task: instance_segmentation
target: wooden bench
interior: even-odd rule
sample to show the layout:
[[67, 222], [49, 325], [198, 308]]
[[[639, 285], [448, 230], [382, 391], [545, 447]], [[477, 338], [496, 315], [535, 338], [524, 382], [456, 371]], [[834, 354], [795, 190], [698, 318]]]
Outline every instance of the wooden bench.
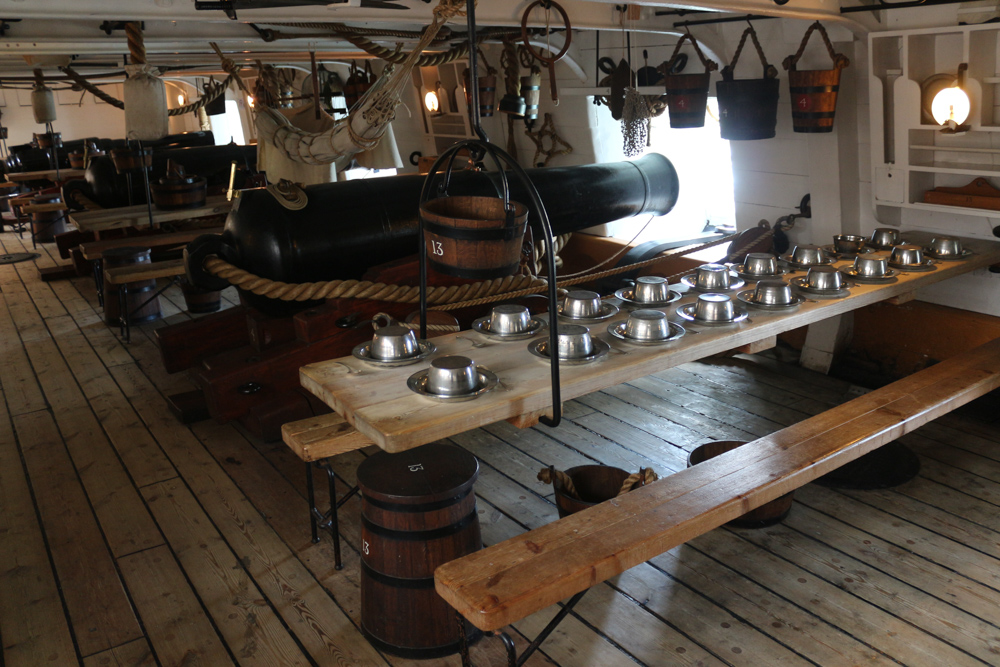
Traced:
[[[284, 424], [281, 429], [283, 442], [306, 464], [307, 486], [311, 530], [313, 543], [319, 542], [319, 527], [331, 533], [334, 544], [335, 569], [342, 569], [338, 516], [338, 508], [358, 491], [358, 486], [353, 487], [338, 500], [336, 495], [334, 470], [326, 461], [331, 457], [373, 445], [372, 441], [358, 432], [337, 413], [330, 413]], [[330, 502], [329, 510], [322, 510], [316, 506], [313, 472], [315, 466], [323, 469], [327, 474]]]
[[[837, 468], [1000, 386], [1000, 338], [818, 415], [623, 496], [440, 566], [434, 575], [437, 592], [476, 627], [490, 633], [571, 596], [575, 596], [560, 615], [589, 588], [767, 503]], [[555, 626], [552, 622], [538, 638], [543, 639]], [[509, 652], [514, 645], [505, 638]]]
[[128, 300], [128, 285], [137, 282], [167, 277], [172, 280], [158, 290], [142, 304], [134, 310], [138, 310], [157, 297], [171, 285], [175, 283], [179, 277], [185, 274], [184, 259], [173, 259], [169, 260], [111, 268], [103, 271], [103, 282], [108, 285], [117, 285], [119, 290], [120, 314], [120, 332], [123, 339], [126, 343], [130, 342], [130, 328]]

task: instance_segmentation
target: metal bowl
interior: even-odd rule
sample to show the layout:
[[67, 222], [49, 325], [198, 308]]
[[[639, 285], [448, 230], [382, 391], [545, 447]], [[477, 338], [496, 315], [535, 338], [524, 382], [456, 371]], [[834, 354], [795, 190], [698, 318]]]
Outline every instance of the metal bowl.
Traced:
[[437, 351], [435, 344], [425, 340], [418, 340], [418, 346], [419, 352], [413, 356], [400, 359], [377, 359], [371, 356], [371, 341], [364, 342], [356, 346], [352, 351], [352, 356], [372, 366], [384, 368], [390, 368], [414, 364], [425, 359]]
[[435, 359], [427, 370], [426, 383], [426, 388], [429, 393], [437, 395], [450, 396], [468, 394], [476, 391], [479, 377], [476, 364], [472, 359], [459, 355], [447, 355]]
[[956, 260], [965, 258], [972, 254], [971, 250], [964, 249], [960, 239], [956, 237], [944, 236], [937, 236], [932, 239], [929, 245], [925, 250], [926, 254], [935, 259], [942, 260]]
[[779, 269], [776, 256], [767, 253], [749, 253], [746, 257], [742, 266], [742, 272], [748, 275], [755, 276], [768, 276], [779, 275]]
[[833, 291], [840, 290], [843, 286], [842, 275], [833, 267], [825, 266], [810, 268], [807, 272], [805, 279], [807, 285], [809, 289], [820, 291]]
[[854, 235], [834, 235], [833, 238], [835, 251], [839, 253], [858, 253], [864, 248], [866, 241], [865, 237]]
[[373, 360], [394, 361], [412, 357], [419, 353], [419, 345], [415, 332], [410, 328], [399, 325], [388, 325], [375, 331], [370, 346], [370, 355]]
[[799, 245], [794, 247], [789, 256], [791, 262], [803, 266], [826, 264], [827, 257], [820, 247], [815, 245]]
[[767, 306], [784, 306], [796, 304], [796, 299], [792, 292], [789, 284], [781, 280], [762, 280], [757, 285], [753, 295], [754, 299], [754, 303]]
[[893, 246], [889, 259], [889, 264], [899, 267], [919, 266], [924, 263], [923, 253], [922, 248], [918, 245], [907, 244], [909, 245], [901, 245]]
[[873, 231], [869, 240], [869, 244], [877, 248], [888, 248], [901, 243], [901, 235], [899, 230], [894, 228], [878, 228]]
[[[666, 322], [667, 328], [667, 333], [662, 337], [648, 339], [635, 337], [628, 335], [627, 331], [628, 321], [612, 323], [607, 330], [613, 337], [632, 344], [639, 345], [658, 345], [677, 340], [685, 334], [686, 330], [678, 324], [671, 322]], [[666, 320], [665, 314], [660, 313], [664, 318]]]
[[706, 264], [698, 267], [695, 278], [695, 285], [698, 289], [705, 290], [725, 290], [731, 288], [731, 272], [729, 268], [720, 264]]
[[[592, 350], [587, 356], [567, 358], [559, 357], [559, 365], [577, 365], [595, 362], [606, 357], [610, 349], [610, 345], [606, 342], [598, 338], [591, 338]], [[533, 355], [547, 361], [551, 361], [549, 342], [548, 338], [546, 337], [529, 344], [529, 352]]]
[[422, 369], [407, 379], [407, 385], [409, 389], [425, 397], [441, 402], [458, 402], [471, 400], [494, 389], [498, 383], [498, 377], [484, 366], [476, 366], [476, 386], [472, 391], [461, 394], [440, 394], [430, 391], [428, 385], [430, 369]]
[[568, 292], [565, 297], [561, 308], [560, 314], [570, 318], [579, 319], [590, 319], [600, 317], [602, 302], [599, 294], [595, 292], [587, 290], [574, 290]]
[[643, 304], [665, 303], [669, 301], [671, 297], [671, 293], [667, 279], [659, 276], [641, 276], [636, 279], [633, 291], [633, 299], [636, 303]]
[[644, 341], [666, 339], [670, 334], [670, 329], [666, 314], [660, 310], [642, 309], [631, 312], [624, 326], [624, 333], [627, 337]]
[[859, 256], [855, 260], [852, 268], [858, 278], [880, 278], [885, 276], [888, 271], [888, 263], [886, 257], [863, 257]]
[[493, 307], [489, 321], [489, 330], [493, 333], [500, 335], [509, 335], [523, 333], [530, 327], [531, 319], [528, 307], [511, 304], [504, 304]]
[[536, 318], [531, 317], [526, 307], [514, 305], [501, 305], [493, 308], [491, 315], [474, 320], [472, 324], [472, 330], [491, 339], [505, 341], [521, 340], [531, 337], [540, 331], [544, 325], [542, 321]]
[[717, 325], [722, 324], [731, 324], [745, 320], [749, 314], [745, 309], [736, 306], [729, 295], [714, 293], [700, 294], [697, 301], [680, 307], [676, 311], [678, 315], [684, 319], [701, 324]]
[[560, 359], [571, 359], [585, 357], [593, 353], [593, 342], [589, 332], [589, 327], [573, 324], [560, 326], [557, 337], [557, 354]]

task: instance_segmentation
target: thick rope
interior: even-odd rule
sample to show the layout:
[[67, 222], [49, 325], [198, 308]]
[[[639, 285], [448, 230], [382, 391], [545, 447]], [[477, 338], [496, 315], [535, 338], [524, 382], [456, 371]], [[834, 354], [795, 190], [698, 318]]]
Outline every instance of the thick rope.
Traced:
[[797, 64], [803, 54], [811, 35], [815, 30], [819, 31], [825, 45], [828, 53], [836, 69], [841, 69], [846, 68], [849, 64], [849, 59], [842, 54], [836, 53], [834, 48], [825, 29], [818, 20], [809, 26], [804, 36], [796, 53], [792, 56], [786, 57], [782, 64], [785, 70], [795, 70]]
[[[219, 83], [197, 100], [180, 107], [168, 110], [168, 115], [177, 116], [192, 112], [202, 108], [224, 94], [235, 75], [230, 73], [226, 79]], [[77, 84], [106, 103], [120, 109], [124, 109], [124, 102], [112, 96], [99, 88], [70, 67], [58, 68]]]
[[203, 108], [225, 93], [230, 83], [234, 78], [235, 74], [228, 74], [226, 78], [208, 91], [198, 99], [185, 105], [168, 111], [168, 116], [177, 116], [196, 111]]
[[120, 109], [124, 109], [124, 102], [108, 94], [95, 85], [91, 83], [81, 75], [71, 68], [67, 66], [58, 68], [77, 84], [92, 94], [106, 103]]
[[147, 63], [142, 33], [141, 22], [126, 22], [125, 30], [132, 64], [141, 65]]
[[673, 67], [681, 48], [685, 41], [690, 41], [696, 54], [706, 69], [706, 73], [718, 70], [718, 63], [705, 57], [696, 39], [689, 33], [685, 33], [677, 43], [674, 50], [665, 67], [666, 71], [660, 70], [661, 74], [668, 75]]
[[633, 490], [633, 488], [637, 483], [640, 486], [645, 486], [659, 480], [659, 475], [650, 468], [640, 468], [639, 472], [631, 474], [624, 481], [617, 495], [620, 496]]
[[722, 73], [724, 80], [728, 81], [732, 80], [734, 72], [748, 36], [750, 37], [759, 57], [761, 63], [764, 69], [764, 76], [767, 78], [777, 78], [777, 69], [768, 63], [755, 31], [751, 24], [744, 32], [738, 47], [730, 64], [723, 68]]
[[[205, 258], [204, 267], [206, 271], [258, 296], [287, 301], [305, 301], [332, 298], [355, 298], [407, 303], [418, 303], [420, 296], [418, 286], [404, 286], [353, 280], [336, 280], [312, 283], [290, 284], [254, 275], [215, 256]], [[428, 290], [427, 302], [436, 310], [451, 310], [485, 304], [547, 291], [547, 281], [527, 276], [509, 276], [504, 278], [459, 286], [433, 287]], [[681, 248], [643, 261], [590, 274], [582, 275], [557, 283], [559, 287], [565, 287], [631, 271], [676, 255], [697, 252], [729, 241], [736, 236], [732, 235], [690, 248]], [[686, 271], [667, 278], [674, 278], [691, 273]]]
[[577, 500], [581, 500], [573, 482], [569, 475], [560, 470], [555, 470], [553, 466], [549, 466], [548, 468], [544, 468], [539, 471], [537, 478], [542, 483], [555, 485], [555, 480], [558, 480], [561, 486], [561, 493]]

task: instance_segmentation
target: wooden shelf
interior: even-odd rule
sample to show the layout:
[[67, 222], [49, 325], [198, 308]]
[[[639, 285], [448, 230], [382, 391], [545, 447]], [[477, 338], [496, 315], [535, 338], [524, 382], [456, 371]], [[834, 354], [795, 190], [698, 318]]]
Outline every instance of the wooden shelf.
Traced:
[[964, 174], [979, 176], [987, 172], [1000, 173], [1000, 164], [961, 163], [957, 162], [942, 162], [920, 163], [913, 163], [909, 166], [911, 171], [917, 171], [935, 173]]

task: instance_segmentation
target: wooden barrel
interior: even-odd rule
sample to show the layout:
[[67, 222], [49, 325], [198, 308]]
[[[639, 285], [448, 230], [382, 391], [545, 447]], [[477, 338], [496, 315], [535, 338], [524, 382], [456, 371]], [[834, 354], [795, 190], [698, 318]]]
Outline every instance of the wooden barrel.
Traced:
[[521, 77], [521, 94], [525, 101], [526, 107], [524, 115], [524, 120], [533, 120], [537, 119], [539, 111], [540, 91], [541, 77], [540, 73], [533, 73], [530, 75]]
[[[67, 211], [48, 211], [46, 212], [33, 212], [31, 225], [33, 237], [36, 242], [45, 243], [54, 241], [54, 237], [67, 231], [65, 219]], [[57, 193], [38, 195], [31, 200], [33, 204], [57, 203], [62, 201], [61, 194]]]
[[828, 70], [792, 70], [788, 72], [793, 124], [793, 131], [801, 133], [832, 133], [841, 71], [840, 67]]
[[601, 465], [585, 465], [571, 468], [565, 471], [573, 482], [578, 498], [567, 494], [559, 477], [553, 477], [553, 485], [558, 513], [561, 518], [611, 499], [618, 495], [624, 482], [630, 473], [617, 467]]
[[717, 92], [720, 114], [721, 137], [725, 139], [736, 140], [755, 140], [773, 138], [776, 132], [777, 108], [779, 93], [779, 84], [776, 78], [717, 81]]
[[[761, 528], [773, 525], [783, 520], [789, 513], [793, 502], [794, 492], [790, 492], [774, 500], [744, 514], [740, 517], [731, 521], [727, 525], [746, 528]], [[688, 458], [688, 467], [692, 466], [734, 449], [747, 443], [743, 441], [715, 441], [698, 446], [690, 454]]]
[[509, 217], [502, 199], [493, 197], [467, 196], [453, 196], [430, 200], [420, 205], [420, 214], [424, 227], [429, 265], [437, 271], [451, 276], [474, 279], [490, 279], [513, 274], [519, 266], [522, 242], [526, 226], [527, 208], [518, 202], [509, 202], [513, 209]]
[[[135, 324], [151, 321], [162, 317], [158, 297], [154, 298], [137, 312], [133, 312], [156, 292], [156, 280], [146, 280], [129, 283], [126, 304], [128, 310], [130, 323]], [[151, 263], [149, 248], [128, 246], [109, 249], [102, 252], [103, 267], [105, 270], [119, 267]], [[103, 288], [105, 322], [110, 325], [119, 325], [121, 312], [118, 285], [111, 285], [105, 282]]]
[[473, 488], [479, 468], [475, 457], [456, 445], [433, 443], [397, 454], [379, 452], [369, 457], [358, 467], [357, 478], [362, 497], [361, 600], [361, 625], [363, 633], [376, 648], [390, 654], [408, 658], [432, 658], [456, 653], [459, 648], [459, 628], [454, 610], [435, 592], [433, 572], [441, 564], [483, 548]]
[[194, 314], [200, 314], [216, 312], [221, 309], [221, 291], [217, 290], [207, 290], [196, 287], [184, 281], [181, 286], [186, 306], [188, 312]]
[[696, 74], [671, 74], [666, 76], [664, 83], [668, 107], [670, 128], [696, 128], [704, 126], [711, 72]]

